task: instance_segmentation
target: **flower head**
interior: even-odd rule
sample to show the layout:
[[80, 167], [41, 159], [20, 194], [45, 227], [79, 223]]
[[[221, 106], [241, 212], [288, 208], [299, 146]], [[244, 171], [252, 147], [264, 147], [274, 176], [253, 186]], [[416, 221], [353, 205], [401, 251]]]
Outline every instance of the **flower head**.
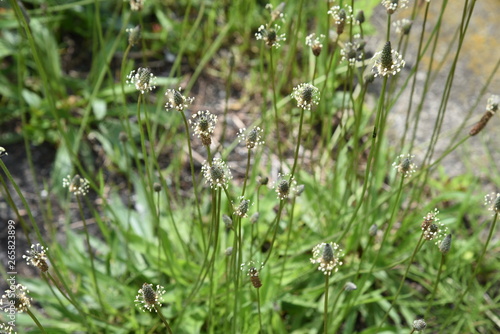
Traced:
[[265, 6], [265, 8], [269, 10], [271, 14], [271, 22], [273, 22], [279, 19], [284, 22], [285, 20], [285, 16], [283, 12], [285, 6], [285, 2], [282, 2], [274, 9], [273, 5], [270, 3]]
[[141, 30], [139, 25], [138, 25], [133, 28], [127, 28], [126, 31], [129, 34], [128, 39], [129, 45], [133, 46], [138, 42], [140, 38]]
[[355, 22], [359, 25], [360, 25], [365, 22], [365, 17], [364, 12], [363, 10], [359, 10], [355, 18]]
[[32, 265], [38, 267], [42, 272], [46, 272], [48, 270], [47, 257], [45, 252], [49, 250], [45, 248], [39, 244], [32, 244], [31, 249], [27, 251], [27, 255], [23, 255], [22, 257], [26, 260], [28, 265]]
[[318, 105], [320, 98], [319, 93], [319, 89], [312, 85], [308, 83], [302, 83], [295, 87], [294, 88], [291, 97], [295, 99], [299, 108], [303, 108], [310, 111], [313, 105]]
[[297, 184], [294, 178], [290, 179], [290, 175], [288, 174], [278, 174], [278, 178], [274, 186], [276, 192], [279, 200], [284, 200], [291, 197], [296, 191], [296, 188]]
[[4, 305], [4, 301], [7, 307], [3, 308], [6, 313], [10, 312], [12, 306], [19, 314], [25, 311], [31, 306], [31, 298], [25, 294], [30, 292], [26, 287], [20, 284], [12, 285], [9, 290], [5, 290], [4, 295], [2, 295], [2, 299], [0, 301], [0, 305]]
[[247, 214], [251, 204], [250, 200], [245, 199], [242, 195], [240, 198], [239, 196], [240, 201], [238, 205], [233, 205], [235, 210], [233, 213], [233, 214], [243, 218], [243, 217], [247, 217]]
[[314, 56], [318, 57], [322, 51], [323, 45], [321, 42], [325, 37], [326, 36], [322, 34], [317, 37], [315, 33], [312, 33], [305, 38], [306, 45], [310, 46]]
[[403, 9], [408, 7], [409, 0], [382, 0], [382, 5], [385, 7], [388, 14], [392, 14], [398, 9]]
[[156, 88], [155, 84], [156, 78], [153, 74], [149, 68], [139, 68], [136, 70], [132, 70], [130, 74], [127, 77], [127, 84], [136, 86], [134, 87], [143, 94], [148, 91], [151, 91]]
[[255, 36], [257, 40], [263, 40], [266, 44], [267, 46], [271, 47], [278, 48], [281, 46], [280, 42], [282, 41], [286, 41], [286, 36], [283, 32], [283, 34], [278, 34], [278, 32], [280, 28], [280, 26], [274, 23], [273, 27], [266, 26], [262, 25], [259, 27], [257, 32]]
[[348, 5], [344, 5], [344, 9], [339, 6], [333, 6], [328, 12], [333, 18], [337, 27], [337, 34], [340, 35], [343, 33], [346, 24], [348, 24], [352, 22], [353, 18], [353, 11], [352, 7]]
[[359, 61], [363, 60], [363, 48], [364, 46], [360, 44], [348, 42], [346, 42], [340, 52], [342, 57], [342, 61], [347, 61], [350, 66], [351, 66], [355, 65], [357, 61]]
[[165, 107], [167, 110], [171, 109], [175, 109], [179, 111], [182, 111], [188, 107], [194, 101], [194, 97], [186, 97], [182, 94], [181, 89], [180, 87], [178, 90], [172, 89], [167, 89], [165, 96], [167, 97], [167, 101], [165, 105]]
[[218, 158], [214, 158], [211, 164], [205, 162], [202, 167], [202, 172], [206, 180], [206, 183], [210, 184], [211, 188], [215, 189], [219, 187], [222, 188], [226, 188], [232, 176], [230, 171], [226, 164], [222, 159]]
[[492, 95], [488, 98], [487, 103], [487, 105], [486, 110], [493, 114], [497, 111], [500, 103], [500, 96], [498, 95]]
[[418, 319], [413, 322], [413, 328], [417, 331], [421, 331], [425, 329], [427, 325], [424, 319]]
[[260, 217], [260, 213], [259, 212], [255, 212], [250, 218], [251, 225], [252, 224], [253, 224], [257, 223]]
[[139, 289], [135, 301], [137, 307], [141, 308], [144, 312], [147, 310], [151, 312], [154, 308], [156, 312], [155, 306], [161, 306], [161, 298], [165, 291], [163, 287], [159, 285], [156, 286], [156, 290], [154, 289], [152, 284], [144, 283], [141, 289]]
[[486, 111], [483, 115], [481, 119], [476, 123], [470, 131], [469, 134], [470, 136], [474, 136], [476, 135], [484, 129], [489, 121], [491, 119], [498, 109], [500, 98], [500, 96], [496, 95], [491, 95], [488, 100], [487, 102]]
[[487, 206], [489, 211], [492, 211], [493, 215], [498, 214], [500, 213], [500, 193], [490, 193], [492, 194], [487, 194], [485, 197], [485, 205]]
[[194, 132], [201, 140], [204, 146], [209, 146], [211, 143], [211, 137], [215, 129], [215, 126], [217, 122], [217, 116], [211, 113], [207, 110], [204, 110], [192, 115], [192, 119], [189, 120], [189, 122], [193, 128]]
[[263, 267], [263, 263], [261, 261], [260, 266], [260, 268], [256, 268], [256, 265], [254, 261], [250, 261], [247, 263], [242, 263], [241, 266], [241, 270], [247, 272], [247, 276], [249, 276], [252, 284], [257, 289], [261, 287], [262, 283], [259, 276], [259, 272], [261, 271]]
[[255, 127], [247, 133], [245, 135], [246, 129], [244, 128], [240, 129], [238, 133], [238, 137], [240, 142], [245, 141], [247, 149], [251, 149], [257, 146], [264, 144], [264, 140], [263, 142], [262, 137], [263, 130], [259, 127]]
[[222, 221], [223, 221], [226, 228], [227, 229], [232, 229], [233, 225], [233, 223], [232, 219], [228, 215], [224, 214], [222, 216]]
[[452, 236], [451, 234], [447, 234], [440, 244], [439, 247], [440, 252], [444, 254], [447, 254], [451, 248], [452, 240]]
[[81, 178], [78, 174], [73, 177], [72, 179], [70, 175], [66, 176], [68, 177], [63, 178], [63, 186], [64, 188], [68, 187], [69, 192], [75, 194], [73, 195], [77, 196], [79, 195], [84, 196], [88, 193], [89, 189], [89, 183], [87, 179], [83, 178]]
[[0, 157], [2, 157], [8, 155], [7, 150], [6, 152], [5, 148], [0, 146]]
[[408, 19], [401, 19], [403, 20], [398, 20], [392, 23], [395, 28], [396, 33], [406, 35], [408, 35], [411, 29], [412, 25], [412, 21]]
[[442, 240], [444, 239], [448, 232], [448, 228], [444, 226], [444, 224], [440, 222], [440, 219], [436, 216], [440, 213], [435, 207], [434, 211], [429, 212], [426, 216], [423, 217], [423, 221], [421, 225], [422, 230], [424, 238], [429, 241], [435, 240], [435, 245], [439, 245]]
[[397, 161], [392, 164], [393, 167], [406, 178], [406, 177], [410, 177], [416, 170], [417, 166], [412, 162], [412, 159], [416, 156], [408, 154], [407, 155], [401, 154], [400, 156], [399, 154]]
[[130, 6], [132, 11], [141, 11], [143, 8], [145, 0], [130, 0]]
[[317, 245], [313, 248], [313, 257], [309, 260], [314, 264], [319, 264], [318, 270], [322, 271], [325, 275], [329, 275], [333, 272], [337, 272], [339, 267], [344, 263], [340, 259], [341, 256], [343, 256], [340, 246], [335, 243], [329, 242], [331, 243], [321, 243]]
[[400, 54], [395, 50], [391, 49], [391, 44], [388, 40], [384, 46], [383, 50], [374, 54], [373, 58], [375, 61], [372, 71], [375, 76], [385, 76], [394, 75], [401, 71], [405, 64], [405, 62]]
[[10, 334], [14, 333], [15, 334], [17, 332], [14, 332], [12, 327], [6, 324], [0, 323], [0, 334]]

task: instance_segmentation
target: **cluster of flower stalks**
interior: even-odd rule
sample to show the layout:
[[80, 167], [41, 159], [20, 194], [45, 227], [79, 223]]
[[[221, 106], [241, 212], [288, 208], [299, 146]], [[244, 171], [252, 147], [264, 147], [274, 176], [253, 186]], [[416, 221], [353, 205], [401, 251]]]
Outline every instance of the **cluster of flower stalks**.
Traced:
[[[469, 292], [478, 290], [476, 282], [500, 213], [500, 193], [487, 194], [484, 202], [494, 216], [474, 262], [466, 269], [459, 289], [444, 278], [451, 275], [448, 263], [461, 228], [449, 210], [451, 200], [438, 200], [432, 187], [436, 182], [433, 172], [444, 158], [485, 129], [498, 109], [499, 96], [489, 96], [483, 117], [467, 132], [460, 126], [451, 144], [438, 156], [436, 149], [454, 76], [450, 74], [428, 145], [423, 149], [416, 140], [419, 120], [432, 75], [425, 80], [425, 92], [419, 103], [414, 102], [417, 71], [424, 70], [423, 57], [434, 59], [436, 48], [426, 48], [439, 34], [439, 23], [429, 37], [426, 25], [430, 1], [382, 0], [381, 6], [388, 29], [377, 37], [365, 35], [368, 27], [364, 11], [354, 7], [356, 2], [319, 3], [323, 17], [312, 20], [302, 17], [306, 5], [300, 0], [289, 12], [285, 3], [258, 10], [265, 20], [249, 33], [259, 69], [259, 82], [268, 84], [259, 91], [258, 112], [232, 115], [227, 103], [232, 90], [227, 89], [224, 109], [200, 107], [183, 79], [174, 77], [176, 85], [163, 88], [165, 79], [157, 77], [155, 68], [145, 65], [131, 71], [130, 50], [144, 45], [142, 25], [126, 29], [128, 45], [120, 63], [121, 112], [116, 121], [120, 129], [115, 144], [121, 159], [114, 167], [127, 184], [115, 188], [105, 183], [107, 172], [86, 170], [62, 126], [58, 128], [70, 162], [71, 174], [63, 178], [67, 247], [41, 229], [5, 164], [8, 150], [0, 146], [0, 166], [21, 200], [29, 218], [20, 220], [31, 246], [23, 258], [38, 270], [53, 303], [44, 312], [42, 281], [26, 280], [26, 284], [11, 284], [0, 301], [6, 312], [27, 313], [41, 333], [61, 332], [59, 327], [39, 317], [61, 311], [61, 321], [81, 322], [70, 331], [94, 333], [285, 333], [293, 331], [334, 333], [363, 331], [409, 333], [430, 331], [444, 334], [455, 320], [452, 314], [441, 320], [435, 314], [451, 303], [443, 291], [459, 290], [453, 303], [458, 310], [467, 303]], [[389, 116], [404, 89], [410, 90], [404, 134], [399, 142], [388, 138]], [[421, 19], [422, 29], [415, 36], [420, 42], [411, 66], [405, 62], [413, 21]], [[473, 7], [466, 3], [457, 35], [461, 46]], [[142, 17], [145, 1], [132, 0], [128, 14]], [[15, 333], [16, 322], [0, 323], [0, 333]], [[367, 49], [368, 38], [381, 38], [374, 53]], [[236, 65], [232, 57], [226, 80], [231, 83]], [[4, 177], [0, 177], [10, 203], [14, 203]], [[27, 286], [39, 296], [34, 307]], [[458, 63], [460, 46], [452, 63]], [[306, 68], [298, 70], [299, 57]], [[247, 121], [246, 127], [235, 127]]]

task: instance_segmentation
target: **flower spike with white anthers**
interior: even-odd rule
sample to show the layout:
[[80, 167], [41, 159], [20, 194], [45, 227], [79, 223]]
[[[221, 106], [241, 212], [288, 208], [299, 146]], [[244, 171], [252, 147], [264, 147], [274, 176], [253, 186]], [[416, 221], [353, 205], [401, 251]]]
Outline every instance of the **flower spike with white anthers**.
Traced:
[[331, 275], [332, 272], [337, 272], [339, 267], [344, 263], [340, 259], [343, 255], [339, 245], [335, 243], [329, 242], [331, 243], [321, 243], [313, 248], [313, 257], [309, 260], [314, 264], [318, 264], [318, 270], [322, 271], [326, 275]]
[[438, 217], [439, 212], [435, 207], [434, 211], [430, 211], [427, 215], [423, 217], [423, 221], [421, 225], [422, 231], [423, 231], [424, 239], [428, 241], [435, 241], [435, 244], [439, 246], [442, 241], [448, 233], [448, 228], [442, 223]]
[[142, 94], [149, 92], [156, 88], [155, 83], [157, 78], [153, 74], [149, 68], [138, 68], [137, 70], [133, 70], [127, 77], [127, 84], [134, 85], [137, 90]]
[[375, 62], [373, 66], [372, 71], [375, 77], [380, 76], [385, 76], [396, 75], [405, 66], [405, 62], [400, 54], [396, 50], [392, 49], [390, 41], [388, 41], [384, 46], [382, 51], [377, 52], [373, 57]]
[[63, 188], [68, 188], [69, 192], [74, 194], [76, 196], [80, 196], [78, 195], [85, 196], [89, 191], [89, 183], [87, 179], [80, 177], [77, 173], [72, 179], [70, 175], [66, 176], [68, 177], [63, 178]]
[[167, 110], [174, 109], [178, 111], [182, 111], [189, 107], [190, 103], [191, 105], [194, 100], [195, 99], [192, 97], [186, 97], [182, 94], [181, 89], [180, 87], [178, 90], [172, 89], [168, 89], [165, 94], [167, 98], [167, 103], [166, 101], [165, 107]]
[[46, 272], [48, 269], [47, 257], [46, 252], [48, 249], [39, 244], [32, 244], [31, 249], [27, 251], [27, 255], [23, 255], [22, 257], [26, 260], [28, 265], [32, 265], [38, 267], [42, 272]]
[[225, 188], [228, 186], [229, 182], [232, 178], [231, 173], [227, 165], [222, 159], [218, 158], [214, 158], [210, 165], [206, 160], [202, 167], [202, 172], [207, 184], [211, 184], [210, 185], [212, 189], [221, 188]]
[[391, 165], [400, 173], [405, 177], [409, 177], [416, 171], [417, 165], [415, 165], [412, 161], [415, 156], [413, 155], [408, 154], [406, 155], [402, 154], [398, 156], [398, 160]]
[[309, 110], [314, 106], [318, 106], [320, 99], [319, 89], [316, 87], [308, 83], [303, 83], [293, 88], [293, 91], [291, 97], [297, 101], [297, 106], [304, 109]]
[[154, 309], [156, 312], [156, 306], [161, 306], [162, 295], [166, 293], [163, 287], [159, 285], [156, 286], [156, 290], [154, 289], [152, 284], [144, 283], [141, 289], [139, 289], [135, 301], [136, 305], [140, 308], [145, 312], [146, 310], [151, 312]]

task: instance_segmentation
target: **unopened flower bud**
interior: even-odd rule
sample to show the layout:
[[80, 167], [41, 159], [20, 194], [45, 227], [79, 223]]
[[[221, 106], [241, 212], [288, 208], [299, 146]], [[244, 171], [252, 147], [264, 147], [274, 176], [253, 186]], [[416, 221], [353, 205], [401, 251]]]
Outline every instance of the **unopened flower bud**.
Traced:
[[222, 219], [224, 223], [226, 228], [228, 229], [232, 229], [233, 223], [232, 219], [227, 215], [224, 214], [222, 217]]
[[364, 11], [362, 10], [361, 10], [357, 13], [356, 17], [356, 21], [360, 24], [364, 23], [365, 21]]
[[452, 239], [452, 235], [450, 234], [448, 234], [442, 241], [439, 246], [439, 249], [441, 253], [446, 254], [448, 253], [451, 247]]

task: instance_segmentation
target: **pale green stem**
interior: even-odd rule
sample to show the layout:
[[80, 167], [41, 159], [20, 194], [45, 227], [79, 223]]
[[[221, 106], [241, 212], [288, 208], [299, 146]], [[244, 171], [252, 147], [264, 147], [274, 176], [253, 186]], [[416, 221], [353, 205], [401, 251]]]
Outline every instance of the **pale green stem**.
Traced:
[[279, 118], [277, 104], [275, 77], [275, 74], [273, 60], [273, 51], [271, 47], [270, 49], [270, 64], [271, 80], [273, 95], [273, 107], [275, 115], [276, 136], [276, 140], [278, 151], [278, 155], [280, 162], [280, 167], [283, 162], [283, 157], [281, 149], [281, 144], [279, 128]]
[[256, 289], [257, 297], [257, 305], [258, 309], [259, 325], [259, 332], [262, 332], [263, 327], [262, 323], [261, 310], [260, 293], [260, 289], [258, 288]]
[[46, 334], [46, 332], [45, 330], [34, 314], [28, 309], [27, 308], [26, 312], [32, 319], [35, 323], [39, 329], [42, 333]]
[[422, 233], [416, 247], [415, 248], [410, 258], [409, 262], [407, 266], [404, 274], [402, 278], [398, 289], [389, 308], [386, 312], [378, 327], [376, 332], [379, 332], [384, 323], [384, 322], [392, 309], [395, 305], [399, 295], [401, 291], [413, 261], [416, 254], [419, 248], [424, 236], [424, 233]]
[[295, 196], [292, 202], [290, 213], [290, 218], [288, 223], [288, 227], [286, 243], [285, 250], [283, 257], [284, 261], [283, 261], [279, 283], [279, 286], [282, 286], [282, 280], [283, 280], [286, 263], [290, 241], [292, 227], [293, 225], [294, 212], [295, 204]]
[[245, 174], [243, 187], [242, 191], [242, 195], [241, 196], [243, 197], [245, 193], [248, 178], [250, 166], [251, 153], [251, 149], [248, 149], [247, 156], [247, 161]]
[[324, 333], [327, 334], [328, 334], [328, 302], [329, 282], [329, 274], [326, 274], [325, 277], [325, 288], [324, 307], [324, 312], [323, 316], [324, 324]]
[[273, 237], [271, 241], [269, 251], [268, 249], [268, 254], [264, 262], [263, 261], [263, 265], [265, 265], [269, 259], [271, 255], [276, 237], [278, 228], [279, 228], [279, 224], [281, 217], [282, 212], [285, 202], [284, 200], [280, 200], [280, 203], [277, 215], [276, 215], [274, 223], [274, 230]]
[[[197, 193], [198, 195], [198, 185], [196, 181], [194, 169], [194, 165], [192, 153], [191, 143], [188, 123], [185, 114], [182, 112], [180, 112], [182, 116], [186, 132], [186, 136], [188, 147], [189, 156], [190, 162], [191, 174], [193, 186], [194, 188], [195, 196], [194, 196], [197, 209], [198, 216], [198, 220], [200, 231], [203, 231], [202, 215], [198, 198]], [[206, 249], [205, 233], [201, 233], [202, 235], [203, 248]]]
[[169, 334], [173, 334], [173, 333], [168, 323], [166, 318], [164, 316], [161, 311], [161, 308], [156, 304], [155, 303], [154, 307], [157, 313], [160, 317], [161, 320], [165, 326]]
[[78, 195], [76, 196], [79, 209], [83, 223], [85, 235], [86, 237], [86, 242], [90, 259], [91, 266], [92, 270], [92, 276], [96, 291], [99, 302], [101, 306], [103, 312], [105, 312], [105, 308], [102, 300], [100, 291], [96, 275], [96, 271], [94, 263], [94, 255], [91, 247], [89, 234], [87, 225], [80, 198]]
[[304, 112], [304, 108], [302, 108], [301, 111], [300, 116], [299, 127], [299, 131], [297, 137], [297, 143], [294, 156], [294, 161], [293, 166], [292, 168], [289, 183], [293, 179], [298, 160], [299, 149], [300, 147], [301, 138], [303, 123]]
[[434, 287], [429, 300], [427, 308], [424, 315], [424, 319], [427, 319], [430, 310], [434, 300], [438, 287], [443, 267], [445, 262], [446, 256], [445, 254], [441, 254], [441, 260], [439, 268], [437, 277], [436, 278]]

